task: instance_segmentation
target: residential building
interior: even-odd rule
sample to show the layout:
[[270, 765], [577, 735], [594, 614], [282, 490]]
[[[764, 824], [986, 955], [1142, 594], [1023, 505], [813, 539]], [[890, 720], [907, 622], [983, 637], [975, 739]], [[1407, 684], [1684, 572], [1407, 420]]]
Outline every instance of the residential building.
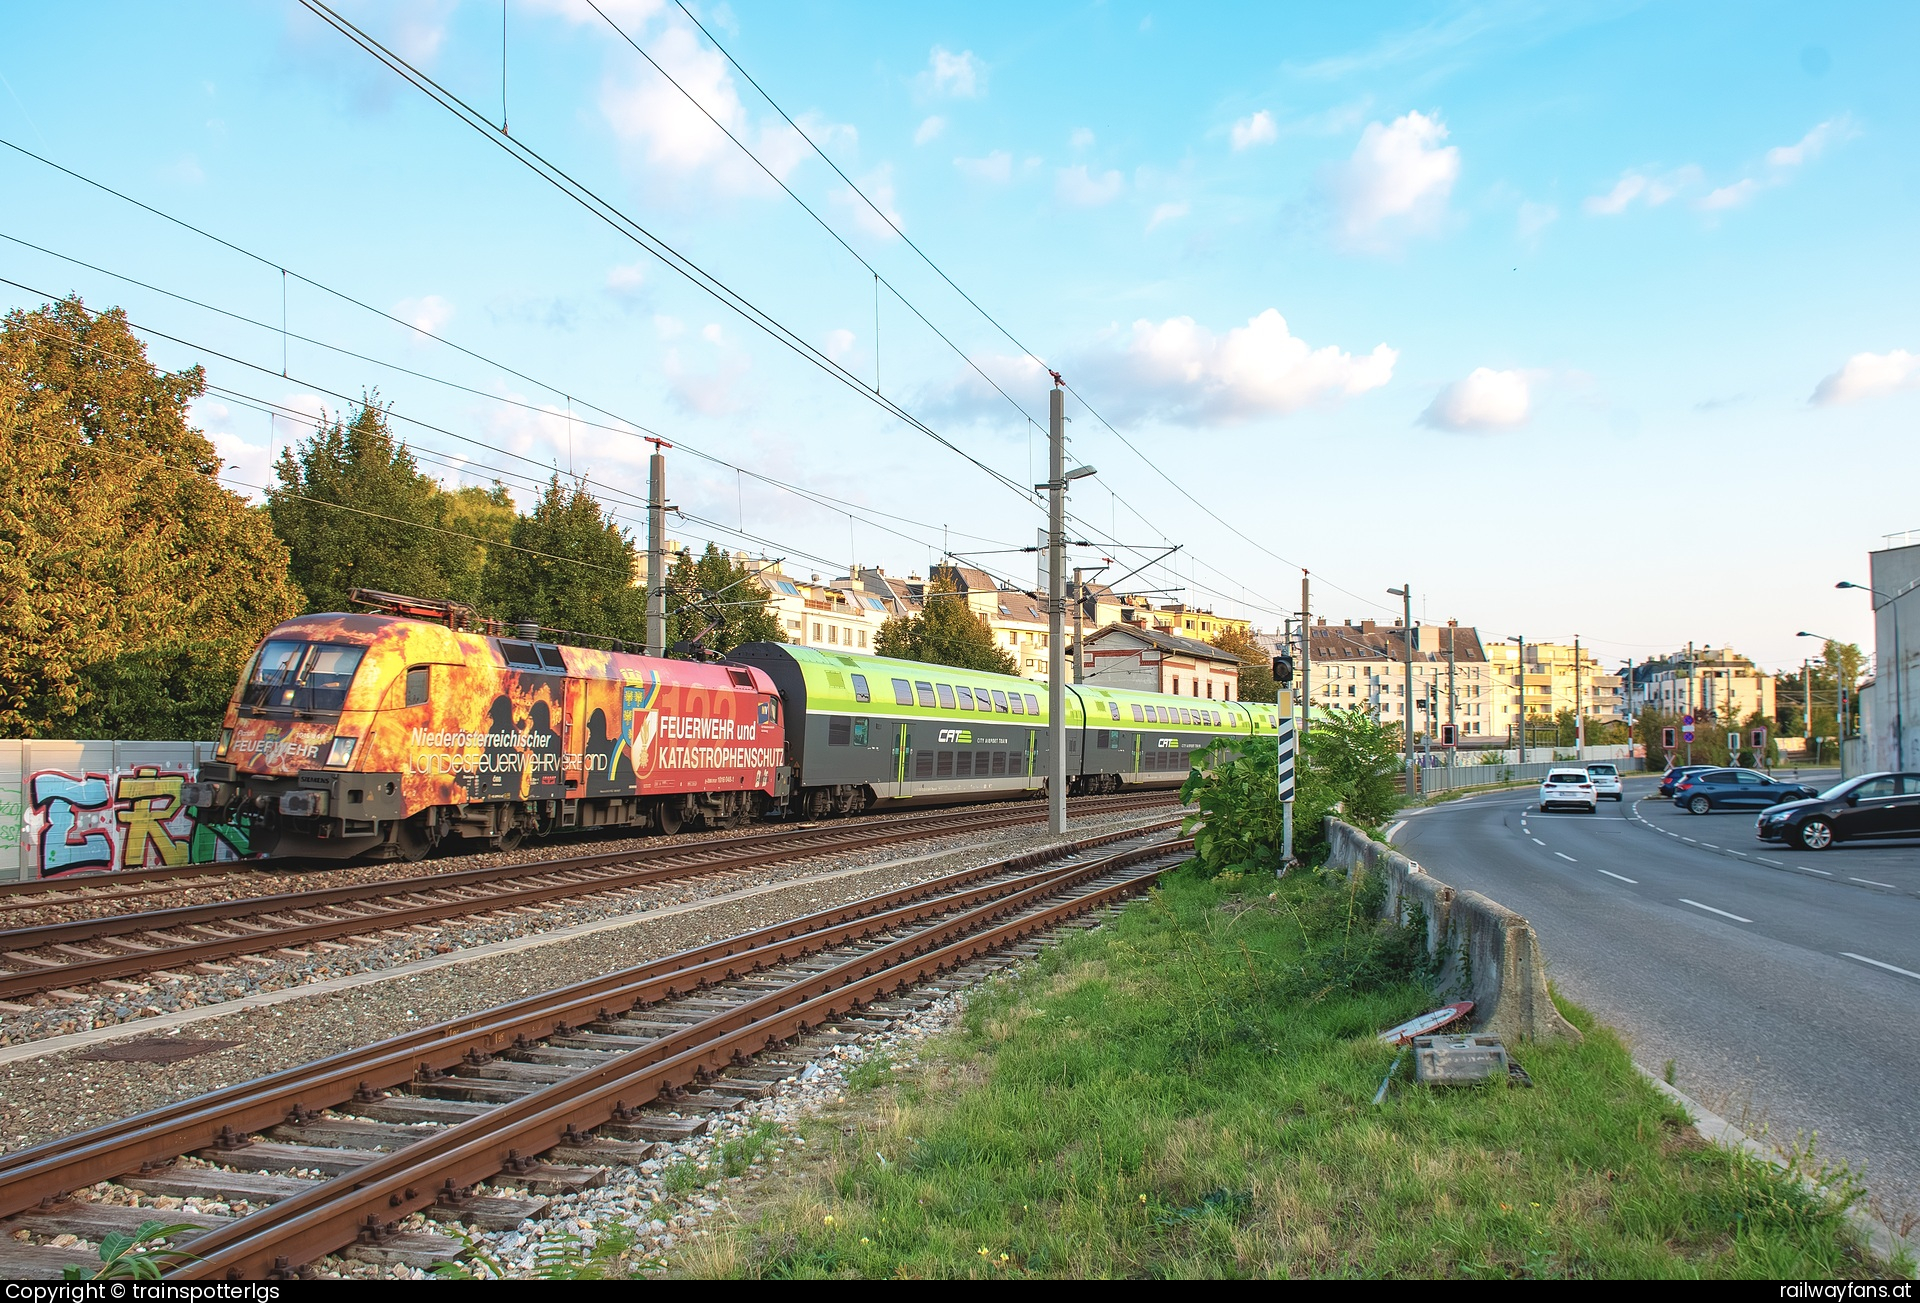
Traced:
[[[1552, 720], [1563, 710], [1575, 712], [1589, 721], [1616, 722], [1626, 720], [1629, 706], [1624, 675], [1606, 671], [1590, 648], [1546, 642], [1525, 645], [1525, 702], [1528, 719]], [[1487, 647], [1489, 660], [1508, 690], [1503, 732], [1512, 725], [1512, 709], [1519, 680], [1515, 665], [1520, 648], [1508, 640]]]
[[1210, 700], [1237, 700], [1240, 660], [1207, 642], [1168, 633], [1129, 622], [1107, 625], [1085, 638], [1083, 683], [1159, 692]]
[[1721, 720], [1742, 722], [1756, 711], [1769, 718], [1774, 716], [1775, 688], [1773, 677], [1745, 656], [1725, 647], [1703, 646], [1693, 650], [1691, 660], [1686, 651], [1678, 651], [1653, 663], [1644, 677], [1636, 671], [1634, 713], [1650, 709], [1676, 716], [1690, 712], [1699, 717], [1710, 715]]
[[880, 627], [892, 614], [887, 600], [840, 578], [828, 583], [817, 573], [804, 579], [785, 573], [765, 560], [750, 560], [742, 556], [738, 560], [761, 570], [759, 578], [787, 641], [798, 645], [871, 653]]
[[1145, 622], [1160, 631], [1211, 643], [1229, 629], [1249, 634], [1252, 627], [1250, 621], [1228, 616], [1222, 616], [1207, 608], [1192, 607], [1181, 604], [1171, 604], [1155, 608], [1149, 607], [1145, 598], [1135, 598], [1122, 610], [1122, 617]]
[[1399, 620], [1387, 625], [1369, 619], [1332, 625], [1323, 616], [1309, 627], [1309, 692], [1313, 708], [1366, 709], [1383, 721], [1401, 723], [1408, 717], [1406, 660], [1412, 641], [1412, 707], [1416, 736], [1440, 737], [1439, 726], [1453, 720], [1460, 740], [1469, 744], [1476, 738], [1504, 739], [1507, 725], [1499, 710], [1512, 708], [1492, 675], [1477, 630], [1456, 624], [1413, 626], [1410, 632]]

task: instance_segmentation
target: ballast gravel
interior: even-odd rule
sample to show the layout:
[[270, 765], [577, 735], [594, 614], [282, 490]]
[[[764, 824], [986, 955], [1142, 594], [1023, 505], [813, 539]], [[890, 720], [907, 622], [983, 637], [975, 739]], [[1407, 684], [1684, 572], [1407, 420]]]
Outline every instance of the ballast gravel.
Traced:
[[[814, 859], [766, 870], [665, 884], [663, 892], [516, 917], [512, 923], [451, 925], [433, 935], [292, 961], [179, 984], [183, 989], [163, 995], [159, 982], [148, 995], [66, 1015], [76, 1031], [92, 1016], [138, 1019], [170, 998], [180, 1007], [215, 1002], [260, 990], [353, 970], [348, 963], [380, 968], [432, 953], [550, 929], [580, 919], [631, 913], [632, 923], [506, 954], [491, 954], [364, 985], [196, 1020], [189, 1035], [236, 1045], [168, 1064], [91, 1060], [70, 1049], [0, 1065], [0, 1152], [7, 1152], [384, 1039], [401, 1031], [459, 1017], [857, 899], [1058, 842], [1042, 830], [1024, 828]], [[1165, 806], [1152, 811], [1085, 820], [1073, 828], [1073, 839], [1165, 820], [1174, 812]], [[715, 899], [710, 906], [648, 917], [663, 906], [791, 879], [791, 885], [739, 899]], [[815, 876], [868, 865], [868, 870], [821, 881]]]

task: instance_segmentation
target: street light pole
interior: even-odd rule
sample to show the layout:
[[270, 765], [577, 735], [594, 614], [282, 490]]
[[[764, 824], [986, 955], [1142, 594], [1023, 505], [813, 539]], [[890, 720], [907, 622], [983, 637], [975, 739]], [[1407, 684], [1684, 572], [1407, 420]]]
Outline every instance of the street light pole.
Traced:
[[1414, 787], [1411, 777], [1415, 762], [1414, 742], [1412, 669], [1413, 661], [1413, 629], [1411, 623], [1411, 604], [1410, 583], [1404, 583], [1402, 587], [1388, 589], [1389, 594], [1403, 597], [1403, 689], [1404, 695], [1403, 708], [1406, 767], [1409, 775], [1407, 794], [1412, 796]]
[[1524, 765], [1526, 761], [1524, 658], [1524, 650], [1525, 644], [1523, 635], [1515, 635], [1508, 639], [1516, 644], [1516, 682], [1518, 690], [1516, 701], [1516, 711], [1518, 718], [1516, 735], [1518, 744], [1517, 753], [1517, 764]]
[[1882, 598], [1881, 607], [1874, 608], [1876, 612], [1886, 606], [1893, 608], [1893, 672], [1894, 704], [1893, 730], [1895, 746], [1895, 770], [1904, 770], [1903, 683], [1903, 666], [1900, 643], [1899, 606], [1897, 601], [1920, 586], [1918, 579], [1890, 598], [1869, 586], [1843, 581], [1836, 584], [1836, 588], [1862, 589], [1870, 594], [1870, 598]]
[[1065, 735], [1064, 590], [1065, 444], [1064, 391], [1058, 379], [1049, 393], [1049, 517], [1048, 531], [1049, 617], [1049, 673], [1048, 677], [1049, 729], [1049, 831], [1057, 835], [1066, 832], [1066, 739]]

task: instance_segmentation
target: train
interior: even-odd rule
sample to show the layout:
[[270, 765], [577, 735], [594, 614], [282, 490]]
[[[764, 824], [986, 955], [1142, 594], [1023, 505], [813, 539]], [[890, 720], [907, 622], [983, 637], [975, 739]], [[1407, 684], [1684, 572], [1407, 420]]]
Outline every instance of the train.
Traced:
[[[213, 753], [182, 796], [197, 821], [244, 828], [255, 851], [275, 857], [418, 860], [439, 848], [512, 849], [524, 839], [580, 830], [672, 833], [691, 828], [727, 829], [773, 818], [819, 818], [877, 810], [1044, 795], [1051, 758], [1046, 684], [998, 673], [771, 642], [744, 643], [720, 658], [664, 658], [550, 641], [536, 625], [495, 625], [456, 605], [383, 594], [355, 594], [375, 612], [301, 615], [271, 629], [241, 672]], [[1273, 732], [1274, 706], [1077, 684], [1064, 689], [1068, 781], [1071, 795], [1179, 785], [1198, 751], [1221, 738]]]

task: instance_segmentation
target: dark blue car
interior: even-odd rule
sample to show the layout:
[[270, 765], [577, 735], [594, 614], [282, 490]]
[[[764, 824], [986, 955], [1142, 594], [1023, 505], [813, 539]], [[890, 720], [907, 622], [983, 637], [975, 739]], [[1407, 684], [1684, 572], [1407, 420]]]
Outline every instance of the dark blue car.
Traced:
[[1739, 768], [1708, 769], [1682, 777], [1673, 789], [1674, 805], [1698, 815], [1730, 809], [1755, 810], [1817, 796], [1817, 790], [1807, 785], [1781, 782], [1757, 771]]

